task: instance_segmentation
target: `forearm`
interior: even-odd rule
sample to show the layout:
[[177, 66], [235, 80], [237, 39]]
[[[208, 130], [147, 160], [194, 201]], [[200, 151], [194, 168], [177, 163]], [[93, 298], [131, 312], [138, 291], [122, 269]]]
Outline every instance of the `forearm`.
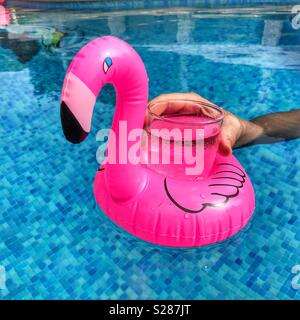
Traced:
[[271, 143], [279, 141], [294, 139], [300, 137], [300, 109], [287, 112], [282, 112], [274, 113], [262, 116], [254, 119], [250, 121], [241, 120], [242, 128], [242, 133], [236, 144], [236, 147], [239, 147], [247, 145], [267, 143]]

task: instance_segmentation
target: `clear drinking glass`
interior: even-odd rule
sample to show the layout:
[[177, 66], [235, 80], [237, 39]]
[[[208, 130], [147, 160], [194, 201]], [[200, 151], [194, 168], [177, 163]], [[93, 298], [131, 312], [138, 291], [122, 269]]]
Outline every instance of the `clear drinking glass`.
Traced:
[[205, 177], [209, 175], [214, 164], [219, 145], [221, 128], [224, 116], [224, 111], [218, 106], [205, 102], [185, 100], [170, 100], [154, 102], [148, 105], [145, 124], [146, 136], [142, 147], [143, 161], [150, 168], [160, 173], [176, 178], [188, 178], [193, 179], [200, 176]]

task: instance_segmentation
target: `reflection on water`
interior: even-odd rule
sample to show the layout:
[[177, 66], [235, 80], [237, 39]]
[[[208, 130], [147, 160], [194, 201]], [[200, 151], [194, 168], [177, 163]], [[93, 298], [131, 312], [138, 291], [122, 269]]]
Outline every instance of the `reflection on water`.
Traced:
[[[260, 45], [253, 45], [223, 44], [219, 45], [215, 44], [211, 45], [212, 44], [204, 45], [206, 44], [196, 45], [152, 45], [146, 46], [149, 51], [168, 52], [176, 53], [181, 56], [190, 55], [201, 56], [214, 62], [220, 63], [255, 66], [256, 67], [278, 69], [278, 68], [296, 70], [300, 70], [300, 41], [298, 46], [287, 46], [274, 48], [274, 45], [270, 46]], [[263, 38], [262, 41], [266, 42], [267, 38]]]
[[0, 28], [4, 28], [9, 25], [10, 21], [10, 9], [5, 7], [0, 4]]
[[[253, 92], [248, 94], [258, 99], [253, 109], [253, 115], [260, 108], [259, 104], [261, 93], [266, 87], [266, 74], [272, 73], [276, 70], [300, 70], [300, 38], [299, 31], [293, 29], [291, 23], [291, 8], [282, 6], [276, 7], [267, 6], [256, 8], [204, 8], [200, 9], [186, 8], [182, 9], [136, 10], [108, 13], [80, 11], [55, 12], [33, 11], [2, 7], [0, 11], [1, 22], [0, 35], [0, 57], [2, 64], [1, 71], [29, 69], [36, 93], [48, 92], [54, 88], [59, 91], [63, 76], [72, 58], [83, 45], [96, 37], [111, 34], [119, 37], [132, 44], [144, 59], [150, 79], [150, 92], [151, 96], [170, 91], [196, 91], [222, 105], [234, 105], [231, 95], [232, 88], [243, 91], [236, 80], [242, 73], [249, 72], [248, 67], [255, 73], [255, 83], [251, 80]], [[55, 80], [46, 86], [44, 79], [39, 75], [45, 64], [51, 70], [48, 74], [49, 78]], [[277, 86], [282, 76], [278, 74], [278, 79], [267, 76], [268, 82], [272, 78], [273, 87]], [[283, 97], [282, 104], [287, 108], [285, 102], [288, 98]], [[245, 76], [239, 81], [247, 81]], [[258, 88], [253, 86], [262, 83]], [[272, 99], [272, 91], [268, 98]], [[160, 74], [164, 74], [163, 78], [159, 77]], [[210, 79], [214, 79], [213, 85]]]
[[[120, 37], [129, 42], [142, 52], [157, 52], [175, 54], [179, 57], [178, 64], [180, 78], [183, 90], [189, 90], [188, 80], [189, 76], [188, 66], [189, 62], [189, 57], [194, 56], [220, 63], [255, 66], [262, 68], [300, 69], [300, 37], [298, 32], [292, 28], [291, 23], [290, 7], [232, 8], [209, 9], [205, 8], [199, 9], [138, 10], [105, 13], [75, 12], [34, 12], [18, 10], [0, 6], [0, 44], [3, 49], [8, 49], [15, 54], [19, 61], [23, 64], [27, 63], [42, 50], [47, 54], [53, 54], [57, 55], [56, 59], [61, 59], [65, 69], [72, 56], [86, 43], [95, 37], [110, 34]], [[1, 61], [7, 61], [7, 51], [0, 50]]]

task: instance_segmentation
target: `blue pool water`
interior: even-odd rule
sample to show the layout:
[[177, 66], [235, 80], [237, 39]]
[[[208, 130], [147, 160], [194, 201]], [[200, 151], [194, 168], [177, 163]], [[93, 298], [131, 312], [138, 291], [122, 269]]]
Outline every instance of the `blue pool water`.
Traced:
[[264, 6], [257, 8], [195, 8], [130, 11], [107, 13], [83, 11], [51, 12], [10, 8], [10, 26], [0, 28], [0, 120], [0, 160], [0, 298], [7, 299], [196, 299], [299, 299], [300, 293], [291, 268], [300, 263], [300, 156], [300, 140], [255, 146], [237, 150], [235, 154], [245, 167], [252, 180], [256, 193], [257, 206], [250, 224], [236, 236], [220, 244], [187, 250], [162, 248], [143, 242], [116, 227], [96, 205], [92, 191], [93, 178], [97, 169], [96, 152], [98, 145], [95, 136], [98, 129], [110, 127], [114, 109], [114, 93], [111, 87], [104, 88], [97, 103], [91, 134], [83, 144], [71, 145], [64, 139], [60, 125], [59, 104], [60, 91], [67, 67], [73, 56], [85, 43], [98, 36], [113, 34], [131, 43], [144, 60], [150, 80], [150, 98], [165, 92], [184, 91], [195, 91], [241, 117], [249, 119], [265, 113], [299, 108], [300, 94], [300, 31], [292, 28], [290, 6]]

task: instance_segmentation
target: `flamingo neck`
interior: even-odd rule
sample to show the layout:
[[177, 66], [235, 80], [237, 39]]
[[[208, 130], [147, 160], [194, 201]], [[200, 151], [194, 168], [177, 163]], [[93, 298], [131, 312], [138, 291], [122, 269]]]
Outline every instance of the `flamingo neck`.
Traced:
[[148, 86], [147, 81], [141, 81], [141, 79], [134, 79], [130, 78], [122, 82], [124, 86], [118, 87], [113, 82], [116, 92], [116, 105], [115, 112], [112, 124], [112, 133], [114, 137], [110, 136], [108, 144], [108, 153], [113, 152], [116, 163], [108, 163], [105, 172], [107, 186], [114, 198], [127, 201], [134, 198], [146, 186], [147, 178], [145, 171], [137, 159], [131, 159], [129, 151], [136, 143], [141, 143], [141, 139], [138, 141], [130, 141], [129, 136], [135, 129], [142, 129], [143, 127], [148, 97]]

